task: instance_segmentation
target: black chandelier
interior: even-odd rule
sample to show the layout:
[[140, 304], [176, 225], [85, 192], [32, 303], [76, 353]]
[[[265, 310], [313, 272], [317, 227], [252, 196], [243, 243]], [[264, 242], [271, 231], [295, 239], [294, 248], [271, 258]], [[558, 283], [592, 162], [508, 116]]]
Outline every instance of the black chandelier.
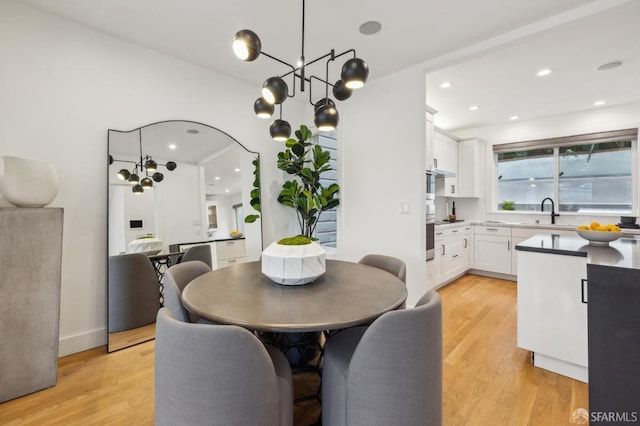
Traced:
[[[282, 119], [282, 104], [287, 98], [295, 96], [296, 77], [299, 81], [300, 92], [305, 92], [305, 83], [309, 82], [309, 101], [314, 107], [314, 123], [320, 131], [328, 131], [335, 130], [339, 121], [339, 115], [334, 101], [329, 96], [329, 85], [334, 96], [339, 102], [348, 99], [351, 95], [353, 90], [362, 87], [366, 82], [369, 72], [367, 62], [357, 57], [354, 48], [336, 55], [334, 50], [309, 62], [305, 61], [304, 51], [305, 45], [305, 0], [302, 0], [302, 49], [298, 68], [263, 51], [260, 39], [253, 31], [246, 29], [236, 32], [233, 43], [233, 49], [236, 56], [245, 61], [252, 61], [262, 54], [290, 68], [290, 71], [282, 75], [268, 78], [264, 83], [262, 89], [262, 96], [254, 102], [254, 111], [259, 118], [270, 118], [274, 112], [274, 105], [279, 105], [279, 118], [273, 121], [270, 127], [270, 134], [273, 139], [279, 141], [286, 141], [291, 136], [291, 127], [289, 123]], [[333, 84], [328, 82], [329, 64], [338, 58], [351, 53], [353, 57], [345, 62], [341, 71], [341, 79]], [[325, 79], [312, 75], [306, 76], [306, 67], [327, 58], [326, 65]], [[311, 88], [314, 79], [325, 85], [325, 97], [313, 102]], [[291, 94], [287, 84], [282, 78], [292, 75], [293, 82]]]
[[[142, 146], [141, 129], [138, 129], [139, 137], [139, 154], [140, 158], [139, 162], [134, 161], [114, 159], [112, 155], [109, 155], [109, 164], [116, 162], [120, 162], [133, 164], [131, 172], [126, 168], [120, 169], [117, 175], [120, 180], [126, 181], [132, 185], [132, 192], [136, 194], [142, 194], [145, 189], [152, 188], [154, 182], [159, 183], [164, 179], [164, 175], [157, 171], [158, 166], [164, 166], [167, 170], [172, 171], [176, 169], [177, 165], [174, 161], [169, 161], [165, 164], [159, 164], [152, 159], [151, 155], [143, 155]], [[142, 179], [139, 177], [144, 174]]]

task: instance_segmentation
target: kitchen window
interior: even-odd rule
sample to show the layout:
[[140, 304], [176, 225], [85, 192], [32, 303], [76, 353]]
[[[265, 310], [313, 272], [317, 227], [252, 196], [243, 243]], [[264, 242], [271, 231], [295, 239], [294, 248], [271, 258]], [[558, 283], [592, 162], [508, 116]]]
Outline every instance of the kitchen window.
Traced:
[[636, 152], [637, 148], [637, 129], [624, 130], [534, 141], [520, 142], [493, 146], [496, 167], [497, 187], [496, 207], [500, 210], [535, 211], [540, 209], [541, 200], [547, 197], [554, 199], [560, 212], [574, 212], [584, 214], [597, 214], [601, 213], [626, 214], [634, 212], [634, 195], [638, 179]]

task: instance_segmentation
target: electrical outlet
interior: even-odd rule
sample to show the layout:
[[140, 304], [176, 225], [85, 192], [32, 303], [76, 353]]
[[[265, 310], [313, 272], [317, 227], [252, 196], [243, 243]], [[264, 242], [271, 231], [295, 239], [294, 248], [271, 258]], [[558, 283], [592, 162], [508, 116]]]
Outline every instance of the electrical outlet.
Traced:
[[400, 205], [400, 213], [403, 214], [410, 214], [411, 212], [411, 207], [410, 203], [406, 202], [401, 202]]

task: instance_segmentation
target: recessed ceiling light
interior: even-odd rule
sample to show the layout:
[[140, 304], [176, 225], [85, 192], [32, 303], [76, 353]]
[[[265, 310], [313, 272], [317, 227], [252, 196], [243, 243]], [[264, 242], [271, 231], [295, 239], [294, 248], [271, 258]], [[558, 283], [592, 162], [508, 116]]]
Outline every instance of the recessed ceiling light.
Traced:
[[618, 67], [622, 65], [623, 63], [623, 61], [611, 61], [613, 62], [606, 63], [601, 65], [596, 68], [596, 70], [601, 71], [613, 69]]
[[370, 21], [364, 22], [364, 23], [360, 25], [359, 30], [361, 34], [366, 35], [372, 35], [377, 33], [381, 31], [382, 27], [382, 24], [378, 21], [372, 20]]
[[447, 81], [448, 82], [444, 82], [439, 86], [442, 88], [448, 88], [452, 86], [452, 83]]
[[513, 115], [508, 118], [511, 120], [515, 120], [519, 119], [519, 116], [517, 115]]
[[171, 150], [175, 150], [177, 148], [176, 144], [171, 144], [167, 147]]
[[606, 102], [603, 100], [597, 100], [599, 101], [595, 101], [593, 105], [596, 106], [604, 105]]
[[221, 177], [218, 176], [214, 177], [214, 180], [220, 180], [220, 178]]
[[479, 106], [475, 105], [473, 105], [469, 107], [469, 110], [474, 111], [475, 111], [479, 109]]
[[225, 189], [226, 194], [227, 193], [230, 192], [230, 189]]
[[240, 168], [236, 168], [235, 167], [234, 172], [240, 172]]
[[537, 72], [537, 76], [546, 76], [552, 73], [552, 70], [550, 69], [542, 69]]
[[191, 129], [187, 130], [187, 133], [190, 134], [199, 134], [200, 132], [199, 130], [195, 129]]

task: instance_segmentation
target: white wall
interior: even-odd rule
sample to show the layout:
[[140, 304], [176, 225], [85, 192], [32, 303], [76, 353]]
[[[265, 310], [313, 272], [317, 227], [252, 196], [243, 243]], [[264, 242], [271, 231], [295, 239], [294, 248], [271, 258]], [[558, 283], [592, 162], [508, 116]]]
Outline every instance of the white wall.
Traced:
[[[347, 260], [356, 261], [368, 253], [386, 254], [404, 259], [407, 264], [408, 305], [414, 305], [426, 289], [425, 236], [424, 176], [426, 151], [425, 120], [425, 74], [421, 69], [413, 68], [369, 82], [348, 100], [338, 105], [341, 115], [339, 134], [340, 171], [339, 175], [341, 206], [338, 212], [338, 255]], [[409, 214], [400, 214], [400, 203], [408, 203], [411, 210]]]
[[156, 236], [161, 239], [165, 250], [172, 244], [199, 241], [207, 238], [202, 231], [202, 216], [204, 208], [202, 192], [201, 175], [203, 171], [201, 167], [197, 165], [182, 163], [174, 170], [169, 173], [165, 173], [165, 177], [163, 181], [154, 185], [154, 187], [139, 195], [155, 198], [155, 206], [154, 211], [157, 219]]
[[[287, 233], [291, 217], [288, 209], [278, 204], [276, 200], [283, 173], [276, 168], [274, 159], [281, 146], [270, 141], [267, 122], [255, 118], [251, 106], [259, 93], [258, 88], [211, 72], [204, 69], [47, 14], [12, 0], [2, 0], [0, 4], [0, 100], [0, 154], [49, 160], [57, 167], [61, 189], [51, 206], [65, 208], [63, 248], [60, 335], [60, 355], [106, 344], [107, 197], [107, 129], [130, 130], [149, 123], [171, 119], [186, 119], [205, 123], [225, 131], [250, 149], [261, 153], [264, 244], [269, 244]], [[303, 108], [287, 108], [287, 117], [292, 124], [301, 122]], [[220, 60], [235, 60], [230, 50], [229, 57]]]
[[[500, 213], [492, 211], [491, 193], [495, 179], [492, 147], [497, 144], [591, 133], [640, 127], [640, 102], [621, 106], [593, 109], [585, 111], [540, 118], [498, 126], [481, 127], [454, 132], [457, 137], [464, 138], [478, 137], [487, 141], [484, 157], [487, 165], [485, 180], [485, 195], [479, 199], [456, 199], [457, 212], [464, 212], [465, 218], [482, 220], [486, 219], [497, 220], [531, 222], [538, 220], [542, 223], [550, 223], [550, 217], [548, 213], [529, 214], [525, 213]], [[570, 213], [564, 213], [556, 219], [556, 223], [563, 224], [588, 224], [593, 220], [606, 221], [606, 223], [618, 223], [619, 216], [613, 215], [605, 215], [587, 216]], [[640, 192], [640, 180], [636, 185]], [[640, 194], [635, 194], [637, 200]]]

